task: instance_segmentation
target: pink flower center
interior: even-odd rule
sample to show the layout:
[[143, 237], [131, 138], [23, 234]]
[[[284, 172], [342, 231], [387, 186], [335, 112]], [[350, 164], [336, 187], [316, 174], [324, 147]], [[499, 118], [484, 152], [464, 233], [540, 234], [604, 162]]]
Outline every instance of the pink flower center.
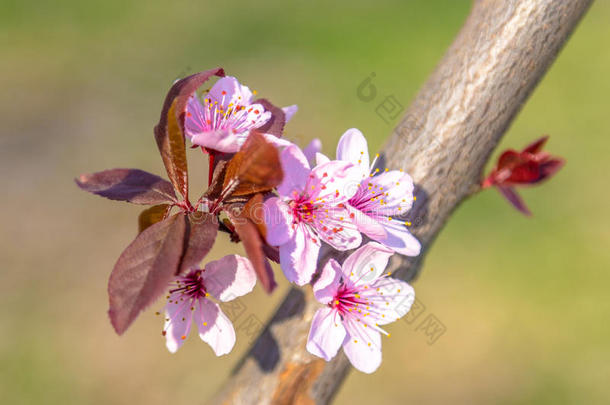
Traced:
[[382, 206], [386, 203], [384, 199], [389, 193], [381, 187], [366, 180], [361, 183], [356, 193], [348, 202], [353, 207], [367, 214], [374, 214], [378, 212], [378, 208]]
[[211, 98], [207, 97], [203, 99], [203, 117], [200, 118], [203, 125], [203, 130], [208, 131], [225, 130], [230, 131], [235, 134], [240, 134], [261, 126], [267, 122], [269, 117], [264, 114], [266, 110], [252, 107], [242, 100], [226, 104], [226, 92], [223, 92], [221, 101], [215, 101]]
[[349, 313], [353, 313], [357, 314], [362, 313], [362, 309], [367, 309], [369, 302], [361, 298], [358, 290], [352, 287], [342, 284], [337, 291], [332, 302], [328, 305], [330, 306], [338, 311], [342, 317]]
[[295, 200], [290, 201], [289, 205], [291, 209], [294, 220], [293, 225], [302, 222], [309, 223], [313, 222], [315, 212], [318, 208], [318, 206], [314, 204], [308, 196], [303, 195], [299, 195]]
[[195, 300], [206, 296], [207, 292], [204, 283], [202, 275], [203, 270], [193, 270], [187, 275], [176, 280], [177, 288], [171, 289], [169, 294], [179, 294], [179, 299], [191, 299]]

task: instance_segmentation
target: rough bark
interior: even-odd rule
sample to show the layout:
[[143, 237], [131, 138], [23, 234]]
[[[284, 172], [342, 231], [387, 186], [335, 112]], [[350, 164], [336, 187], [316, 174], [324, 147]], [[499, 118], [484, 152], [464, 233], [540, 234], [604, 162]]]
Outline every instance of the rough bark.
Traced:
[[[387, 167], [404, 169], [412, 175], [416, 184], [416, 202], [409, 216], [415, 233], [425, 249], [418, 258], [393, 257], [389, 267], [395, 275], [410, 281], [416, 276], [426, 252], [445, 222], [461, 201], [478, 188], [482, 170], [494, 148], [529, 95], [543, 76], [593, 0], [479, 0], [474, 2], [471, 12], [456, 39], [434, 72], [417, 95], [387, 143], [382, 156]], [[305, 349], [310, 320], [318, 305], [309, 292], [292, 289], [256, 343], [212, 402], [218, 404], [322, 404], [330, 402], [350, 369], [349, 363], [341, 351], [333, 361], [327, 363], [308, 354]]]

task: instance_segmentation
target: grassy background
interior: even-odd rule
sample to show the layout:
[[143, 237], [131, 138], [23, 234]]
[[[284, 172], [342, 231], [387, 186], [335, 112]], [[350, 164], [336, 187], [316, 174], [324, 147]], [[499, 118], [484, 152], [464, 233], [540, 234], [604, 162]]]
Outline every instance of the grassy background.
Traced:
[[[134, 236], [138, 207], [106, 201], [78, 191], [71, 179], [79, 173], [114, 167], [135, 167], [163, 174], [152, 136], [164, 95], [175, 78], [219, 65], [280, 105], [297, 103], [301, 109], [288, 128], [288, 136], [302, 143], [320, 136], [330, 153], [345, 128], [359, 127], [369, 138], [372, 151], [380, 147], [392, 128], [375, 114], [375, 102], [365, 103], [356, 97], [356, 87], [373, 71], [380, 96], [394, 94], [405, 107], [448, 47], [468, 12], [470, 1], [447, 0], [320, 2], [226, 2], [88, 1], [37, 2], [6, 0], [0, 4], [0, 97], [2, 196], [0, 299], [0, 403], [9, 404], [201, 403], [213, 393], [248, 346], [248, 338], [240, 332], [234, 353], [217, 359], [205, 344], [192, 337], [175, 356], [164, 350], [160, 320], [153, 314], [163, 303], [144, 314], [122, 339], [115, 336], [106, 318], [106, 280], [117, 256]], [[415, 403], [610, 403], [610, 339], [608, 287], [610, 280], [608, 159], [610, 125], [608, 121], [610, 1], [598, 0], [508, 133], [500, 147], [520, 147], [543, 133], [552, 133], [549, 150], [567, 158], [568, 164], [550, 184], [522, 192], [536, 216], [524, 219], [493, 191], [487, 191], [460, 207], [436, 243], [415, 286], [420, 300], [446, 327], [446, 333], [432, 346], [414, 324], [399, 322], [389, 327], [393, 338], [384, 340], [384, 364], [372, 377], [353, 372], [337, 397], [337, 404], [371, 401], [390, 404]], [[287, 289], [286, 283], [270, 299], [258, 288], [245, 299], [249, 311], [264, 321]], [[190, 157], [194, 190], [204, 185], [204, 161], [196, 153]], [[224, 241], [212, 253], [216, 258], [232, 247]]]

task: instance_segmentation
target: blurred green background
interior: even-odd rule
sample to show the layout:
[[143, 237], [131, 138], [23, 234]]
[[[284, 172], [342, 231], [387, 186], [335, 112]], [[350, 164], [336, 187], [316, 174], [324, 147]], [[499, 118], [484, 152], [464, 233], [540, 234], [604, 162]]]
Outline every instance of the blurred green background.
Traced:
[[[167, 352], [154, 311], [164, 306], [162, 301], [141, 316], [124, 337], [116, 337], [107, 319], [106, 279], [120, 252], [135, 235], [137, 207], [96, 198], [78, 190], [72, 181], [77, 174], [114, 167], [136, 167], [165, 175], [151, 134], [164, 97], [174, 78], [219, 65], [279, 105], [298, 104], [301, 109], [287, 128], [288, 136], [304, 145], [310, 138], [321, 137], [329, 154], [345, 129], [358, 126], [369, 138], [372, 152], [381, 147], [394, 125], [385, 123], [374, 111], [382, 96], [393, 94], [406, 107], [455, 36], [470, 8], [470, 1], [241, 2], [73, 1], [56, 2], [4, 0], [0, 4], [0, 95], [2, 202], [0, 297], [0, 404], [52, 404], [203, 403], [216, 390], [251, 342], [240, 331], [234, 352], [219, 359], [194, 334], [175, 356]], [[598, 0], [504, 138], [501, 148], [520, 147], [544, 133], [552, 135], [547, 149], [568, 159], [566, 167], [548, 184], [522, 192], [535, 216], [528, 220], [515, 211], [492, 189], [462, 204], [438, 239], [415, 286], [426, 312], [411, 324], [402, 321], [390, 326], [393, 338], [384, 340], [384, 364], [371, 376], [353, 372], [337, 396], [336, 403], [494, 403], [505, 404], [610, 403], [610, 302], [607, 295], [610, 273], [608, 189], [610, 61], [610, 1]], [[269, 299], [259, 287], [244, 299], [250, 313], [265, 321], [288, 287], [285, 283]], [[447, 330], [432, 346], [417, 324], [432, 314]], [[379, 98], [367, 104], [356, 97], [356, 87], [373, 71]], [[206, 161], [194, 150], [190, 156], [194, 190], [204, 185]], [[212, 253], [216, 258], [235, 246], [223, 241]]]

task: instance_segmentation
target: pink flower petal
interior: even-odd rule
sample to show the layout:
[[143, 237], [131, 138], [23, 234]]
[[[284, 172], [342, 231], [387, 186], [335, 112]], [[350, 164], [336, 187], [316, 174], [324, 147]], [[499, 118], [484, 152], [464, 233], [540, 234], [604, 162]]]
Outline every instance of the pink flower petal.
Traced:
[[285, 115], [285, 121], [288, 122], [294, 115], [298, 110], [298, 106], [295, 104], [296, 105], [292, 105], [284, 107], [282, 109]]
[[297, 146], [293, 145], [283, 150], [280, 156], [282, 167], [284, 174], [284, 178], [282, 182], [277, 188], [279, 195], [286, 196], [292, 198], [294, 191], [300, 192], [305, 189], [310, 172], [310, 168], [306, 158], [302, 151]]
[[406, 314], [410, 310], [415, 298], [415, 293], [413, 289], [410, 285], [403, 281], [389, 277], [385, 277], [374, 281], [370, 286], [370, 290], [379, 292], [384, 294], [379, 294], [375, 301], [378, 303], [374, 311], [371, 311], [375, 319], [375, 323], [379, 325], [384, 325], [398, 320]]
[[382, 244], [392, 249], [399, 254], [409, 256], [418, 256], [421, 250], [421, 245], [417, 239], [410, 233], [406, 225], [402, 222], [394, 220], [386, 220], [381, 222], [386, 231], [386, 237], [377, 239]]
[[370, 169], [369, 155], [367, 142], [361, 131], [355, 128], [347, 130], [340, 139], [337, 148], [337, 159], [339, 160], [351, 162], [359, 166], [361, 171], [361, 176], [368, 176]]
[[370, 238], [377, 240], [386, 238], [387, 234], [382, 224], [376, 219], [363, 213], [363, 212], [348, 205], [347, 208], [351, 219], [357, 226], [358, 230], [366, 235]]
[[238, 102], [242, 104], [246, 103], [249, 104], [251, 97], [251, 93], [249, 94], [249, 90], [246, 86], [241, 86], [237, 79], [231, 76], [226, 76], [219, 79], [213, 86], [205, 97], [210, 99], [214, 102], [218, 102], [218, 106], [222, 108], [225, 112], [227, 110], [229, 104]]
[[227, 255], [220, 259], [209, 263], [205, 266], [205, 270], [202, 275], [207, 292], [212, 296], [223, 302], [228, 301], [251, 292], [256, 283], [257, 277], [250, 261], [246, 258], [236, 255]]
[[166, 340], [166, 347], [171, 353], [175, 353], [183, 344], [190, 331], [192, 319], [191, 309], [192, 301], [188, 300], [181, 301], [179, 298], [180, 294], [170, 294], [170, 301], [165, 308], [165, 319], [164, 332]]
[[330, 159], [325, 155], [321, 153], [316, 153], [315, 156], [315, 162], [317, 166], [330, 162]]
[[325, 307], [317, 311], [314, 315], [311, 326], [306, 347], [309, 352], [328, 361], [336, 355], [344, 340], [345, 340], [346, 332], [339, 315], [332, 308]]
[[292, 226], [293, 218], [292, 214], [288, 205], [275, 196], [267, 200], [266, 200], [263, 206], [264, 221], [267, 228], [267, 232], [266, 239], [268, 244], [272, 246], [279, 246], [285, 244], [293, 235], [293, 230]]
[[372, 185], [373, 190], [379, 190], [384, 193], [382, 199], [384, 204], [378, 204], [375, 210], [375, 214], [382, 215], [398, 215], [406, 212], [412, 207], [413, 201], [413, 194], [414, 186], [411, 178], [408, 174], [396, 170], [392, 170], [373, 177], [368, 180], [367, 185]]
[[333, 299], [340, 284], [342, 273], [340, 264], [335, 259], [330, 259], [323, 268], [320, 276], [313, 286], [314, 297], [322, 304], [329, 304]]
[[356, 224], [352, 222], [349, 216], [349, 210], [335, 206], [327, 209], [322, 209], [316, 210], [317, 215], [316, 222], [312, 223], [317, 233], [322, 240], [330, 245], [334, 248], [342, 251], [356, 248], [362, 243], [362, 238], [361, 234]]
[[278, 148], [283, 148], [294, 145], [293, 143], [283, 138], [280, 138], [274, 135], [270, 134], [263, 134], [265, 140], [269, 142]]
[[351, 163], [342, 161], [330, 161], [315, 167], [311, 172], [311, 175], [308, 180], [306, 188], [312, 198], [318, 198], [322, 200], [328, 205], [335, 205], [349, 200], [357, 191], [360, 185], [359, 168]]
[[272, 117], [272, 113], [270, 111], [266, 111], [264, 106], [260, 104], [250, 104], [245, 111], [245, 115], [244, 119], [249, 128], [258, 128], [264, 125]]
[[221, 310], [217, 304], [207, 299], [201, 299], [197, 304], [193, 315], [198, 326], [200, 339], [209, 344], [217, 356], [228, 354], [232, 349], [236, 341], [235, 331], [231, 322]]
[[298, 224], [292, 237], [287, 243], [280, 246], [280, 264], [283, 271], [288, 280], [299, 285], [304, 285], [310, 282], [316, 268], [319, 251], [321, 245], [319, 239], [313, 236], [307, 227], [302, 224]]
[[200, 134], [207, 131], [208, 125], [205, 124], [204, 112], [204, 108], [199, 99], [196, 95], [192, 95], [194, 96], [189, 97], [187, 104], [185, 123], [185, 135], [190, 138], [195, 134]]
[[369, 327], [364, 327], [361, 322], [351, 321], [344, 324], [348, 334], [345, 339], [343, 346], [343, 350], [353, 366], [360, 371], [366, 373], [372, 373], [380, 366], [382, 358], [381, 345], [381, 336], [379, 332]]
[[201, 133], [193, 133], [191, 137], [191, 141], [193, 144], [216, 150], [222, 152], [229, 153], [233, 153], [238, 151], [245, 141], [247, 134], [241, 135], [232, 133], [231, 131], [223, 130], [218, 130], [214, 131], [210, 131]]
[[315, 160], [316, 154], [321, 151], [322, 145], [321, 140], [317, 138], [314, 138], [303, 150], [303, 152], [307, 159], [310, 163], [311, 166]]
[[387, 266], [388, 260], [395, 251], [375, 242], [369, 242], [358, 249], [349, 256], [344, 262], [342, 267], [345, 278], [350, 280], [355, 285], [362, 285], [371, 283], [379, 277], [384, 271]]

